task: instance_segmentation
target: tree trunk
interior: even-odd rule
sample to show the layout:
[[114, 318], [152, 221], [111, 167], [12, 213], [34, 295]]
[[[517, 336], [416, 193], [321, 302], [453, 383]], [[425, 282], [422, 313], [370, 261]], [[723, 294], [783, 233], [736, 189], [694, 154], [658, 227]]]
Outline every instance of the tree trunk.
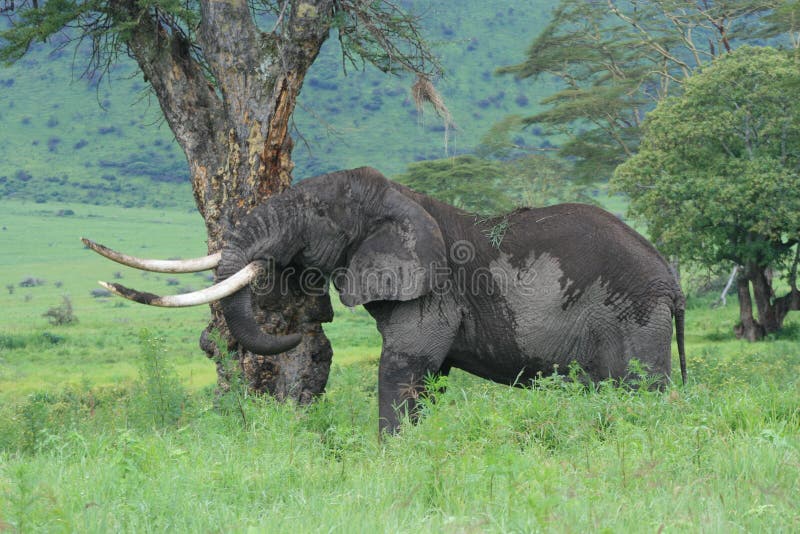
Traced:
[[[780, 298], [776, 298], [774, 293], [770, 268], [751, 264], [741, 271], [737, 281], [740, 310], [740, 323], [735, 330], [738, 337], [754, 341], [761, 339], [768, 334], [779, 332], [783, 325], [784, 320], [789, 311], [800, 310], [800, 295], [796, 283], [796, 262], [792, 269], [792, 275], [790, 279], [790, 292]], [[751, 282], [753, 287], [753, 294], [758, 311], [758, 322], [753, 318], [750, 288]]]
[[768, 268], [753, 266], [751, 269], [751, 281], [753, 288], [753, 293], [758, 311], [758, 321], [763, 327], [765, 334], [775, 333], [780, 330], [783, 318], [779, 317], [774, 302], [774, 292], [772, 286], [772, 278]]
[[759, 323], [755, 321], [753, 316], [751, 295], [750, 294], [750, 280], [746, 270], [742, 270], [737, 278], [737, 286], [740, 316], [740, 322], [735, 328], [736, 336], [752, 342], [761, 339], [764, 334], [763, 329]]
[[[292, 168], [289, 123], [305, 75], [330, 31], [332, 0], [311, 0], [295, 3], [281, 16], [280, 31], [268, 34], [258, 31], [246, 0], [200, 0], [202, 20], [196, 37], [201, 51], [193, 50], [182, 34], [164, 26], [155, 14], [141, 11], [135, 0], [120, 0], [113, 5], [128, 21], [137, 20], [128, 40], [129, 49], [153, 87], [167, 121], [188, 159], [196, 204], [206, 223], [209, 253], [222, 249], [224, 237], [253, 207], [290, 186]], [[277, 335], [293, 332], [303, 333], [303, 342], [290, 352], [273, 356], [261, 356], [244, 351], [231, 337], [218, 305], [211, 305], [212, 319], [200, 338], [201, 348], [217, 362], [219, 385], [225, 390], [228, 381], [218, 360], [224, 354], [234, 354], [252, 391], [269, 393], [280, 399], [292, 398], [305, 404], [324, 391], [333, 351], [319, 323], [333, 320], [329, 298], [308, 296], [299, 291], [287, 297], [281, 309], [257, 310], [256, 316], [268, 332]], [[226, 346], [218, 347], [211, 331], [219, 331]], [[200, 54], [205, 66], [195, 58]], [[214, 84], [207, 79], [210, 70]]]

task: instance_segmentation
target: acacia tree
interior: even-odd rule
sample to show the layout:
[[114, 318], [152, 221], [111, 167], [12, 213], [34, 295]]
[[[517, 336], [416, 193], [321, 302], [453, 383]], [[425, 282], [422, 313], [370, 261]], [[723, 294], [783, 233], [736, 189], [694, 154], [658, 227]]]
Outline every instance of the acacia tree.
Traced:
[[[758, 48], [745, 46], [719, 59], [685, 82], [683, 96], [666, 98], [647, 116], [640, 152], [618, 167], [611, 185], [631, 196], [631, 212], [646, 222], [651, 236], [662, 245], [663, 250], [711, 268], [730, 261], [741, 267], [737, 281], [740, 313], [736, 334], [752, 341], [781, 329], [787, 311], [800, 309], [797, 275], [800, 232], [800, 103], [795, 95], [800, 83], [800, 72], [793, 56], [768, 47]], [[772, 271], [776, 267], [782, 267], [789, 284], [789, 292], [779, 297], [774, 293]], [[752, 313], [751, 285], [758, 312], [757, 321]]]
[[561, 0], [554, 11], [551, 22], [534, 39], [522, 63], [497, 69], [499, 74], [510, 74], [520, 79], [556, 79], [563, 88], [541, 102], [548, 107], [543, 112], [520, 119], [521, 126], [537, 125], [562, 138], [558, 153], [575, 161], [576, 174], [588, 181], [610, 177], [615, 167], [637, 151], [645, 113], [664, 97], [681, 91], [681, 85], [694, 69], [754, 38], [777, 37], [798, 30], [800, 20], [784, 17], [784, 0], [709, 0], [697, 1], [675, 0]]
[[[324, 0], [25, 0], [3, 6], [12, 26], [0, 34], [0, 59], [10, 63], [23, 57], [34, 41], [45, 41], [59, 31], [90, 47], [89, 73], [107, 70], [123, 53], [134, 59], [157, 99], [167, 122], [186, 155], [196, 204], [206, 223], [209, 254], [222, 249], [224, 236], [247, 212], [270, 196], [291, 186], [293, 140], [289, 133], [290, 120], [306, 74], [328, 36], [336, 31], [346, 60], [370, 62], [386, 73], [410, 71], [425, 78], [439, 67], [417, 31], [416, 20], [388, 1]], [[229, 334], [219, 307], [212, 304], [212, 319], [201, 338], [202, 349], [218, 362], [221, 354], [235, 351], [251, 389], [308, 403], [326, 384], [332, 351], [319, 323], [332, 320], [329, 297], [308, 296], [297, 290], [293, 297], [256, 315], [271, 334], [283, 334], [290, 330], [303, 333], [303, 340], [295, 349], [277, 356], [261, 356], [243, 351]], [[226, 346], [218, 347], [210, 331], [219, 331]], [[217, 363], [221, 385], [225, 384], [224, 367]]]

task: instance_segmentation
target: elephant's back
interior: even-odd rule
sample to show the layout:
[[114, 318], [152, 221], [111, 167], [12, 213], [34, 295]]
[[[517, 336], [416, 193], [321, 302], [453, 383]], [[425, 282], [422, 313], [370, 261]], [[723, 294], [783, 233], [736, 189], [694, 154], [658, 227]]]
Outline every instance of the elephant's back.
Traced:
[[541, 208], [521, 209], [509, 215], [507, 232], [501, 248], [512, 257], [529, 263], [533, 257], [549, 256], [556, 262], [563, 273], [561, 284], [569, 300], [578, 297], [589, 286], [598, 282], [606, 286], [610, 294], [634, 296], [641, 293], [650, 299], [659, 294], [672, 298], [680, 291], [670, 266], [650, 242], [611, 213], [591, 205], [572, 203]]

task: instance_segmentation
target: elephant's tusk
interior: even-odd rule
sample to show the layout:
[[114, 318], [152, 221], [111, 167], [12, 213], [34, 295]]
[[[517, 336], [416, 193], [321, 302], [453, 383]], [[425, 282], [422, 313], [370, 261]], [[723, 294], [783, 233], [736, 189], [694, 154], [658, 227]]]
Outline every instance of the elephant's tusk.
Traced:
[[82, 242], [87, 246], [99, 254], [105, 257], [121, 264], [143, 270], [168, 273], [186, 273], [203, 271], [215, 268], [219, 264], [222, 254], [218, 252], [204, 257], [182, 260], [168, 260], [144, 259], [131, 256], [115, 251], [103, 245], [94, 242], [86, 238], [81, 238]]
[[213, 302], [235, 293], [249, 284], [256, 278], [263, 269], [263, 262], [252, 262], [228, 278], [210, 287], [193, 292], [175, 295], [161, 296], [150, 293], [137, 291], [116, 283], [98, 282], [102, 286], [118, 296], [144, 304], [162, 307], [189, 307]]

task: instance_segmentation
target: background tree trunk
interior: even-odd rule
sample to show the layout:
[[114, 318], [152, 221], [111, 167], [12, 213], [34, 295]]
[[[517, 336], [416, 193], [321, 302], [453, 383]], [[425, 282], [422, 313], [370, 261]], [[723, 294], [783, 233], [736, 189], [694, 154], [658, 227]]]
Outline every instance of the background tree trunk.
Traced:
[[[789, 282], [790, 286], [789, 293], [777, 299], [772, 284], [772, 277], [769, 267], [764, 267], [754, 264], [750, 264], [741, 271], [737, 281], [740, 311], [740, 323], [735, 329], [737, 337], [743, 338], [753, 341], [761, 339], [768, 334], [779, 332], [783, 325], [784, 320], [789, 311], [800, 310], [800, 293], [796, 284], [797, 254]], [[750, 283], [753, 288], [753, 295], [758, 312], [758, 320], [753, 319]]]
[[756, 341], [762, 338], [764, 334], [763, 329], [759, 323], [754, 320], [752, 308], [752, 301], [750, 293], [750, 280], [746, 269], [743, 269], [737, 278], [737, 286], [740, 316], [740, 322], [735, 328], [736, 337], [746, 339], [751, 342]]
[[758, 311], [758, 321], [761, 325], [765, 334], [774, 333], [780, 330], [782, 321], [778, 316], [777, 311], [774, 305], [774, 292], [772, 286], [772, 279], [769, 273], [769, 269], [757, 266], [751, 267], [751, 281], [753, 288], [753, 294]]
[[[281, 31], [268, 34], [258, 31], [246, 0], [200, 1], [202, 20], [196, 37], [205, 64], [201, 63], [185, 36], [161, 23], [157, 15], [143, 13], [134, 0], [123, 0], [112, 3], [123, 18], [137, 21], [128, 40], [129, 49], [154, 90], [169, 125], [188, 158], [195, 200], [207, 227], [209, 253], [222, 249], [225, 232], [233, 228], [253, 207], [290, 186], [292, 167], [289, 122], [307, 70], [317, 55], [330, 30], [333, 0], [308, 0], [301, 3], [293, 2], [280, 19]], [[319, 323], [333, 320], [329, 298], [308, 296], [298, 292], [288, 296], [280, 309], [257, 310], [256, 316], [268, 332], [277, 335], [293, 332], [304, 333], [302, 344], [287, 353], [263, 357], [243, 350], [230, 335], [218, 305], [211, 305], [212, 317], [199, 342], [205, 353], [216, 361], [220, 386], [226, 388], [227, 379], [218, 360], [224, 354], [233, 353], [239, 361], [251, 390], [269, 393], [280, 399], [291, 398], [304, 403], [324, 391], [333, 351]], [[226, 346], [218, 346], [211, 331], [219, 332]]]

